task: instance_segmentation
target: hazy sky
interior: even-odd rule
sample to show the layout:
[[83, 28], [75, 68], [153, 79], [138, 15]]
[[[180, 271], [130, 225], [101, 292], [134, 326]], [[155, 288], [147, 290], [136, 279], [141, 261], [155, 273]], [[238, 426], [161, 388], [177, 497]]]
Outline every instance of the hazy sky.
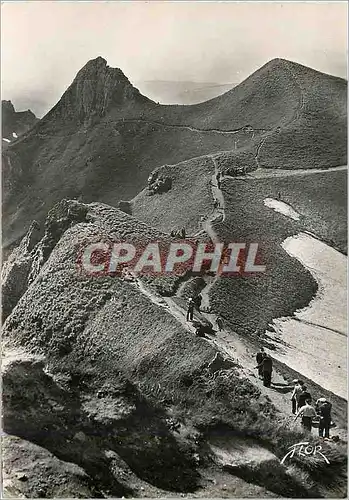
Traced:
[[120, 67], [132, 83], [144, 80], [171, 80], [226, 83], [238, 83], [270, 59], [277, 57], [286, 58], [335, 75], [346, 77], [347, 45], [347, 2], [252, 3], [216, 2], [144, 2], [140, 1], [126, 2], [57, 2], [31, 1], [25, 2], [2, 2], [2, 98], [12, 100], [18, 110], [30, 107], [40, 116], [55, 104], [81, 67], [89, 60], [100, 55], [113, 67]]

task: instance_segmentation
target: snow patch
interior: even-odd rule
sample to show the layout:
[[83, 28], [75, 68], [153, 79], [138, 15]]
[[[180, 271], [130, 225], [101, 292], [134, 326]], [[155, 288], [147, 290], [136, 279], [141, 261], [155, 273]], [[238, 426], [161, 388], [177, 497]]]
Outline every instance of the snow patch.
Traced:
[[3, 140], [9, 143], [11, 142], [9, 139], [3, 138], [2, 137]]
[[286, 344], [281, 347], [276, 343], [277, 349], [271, 353], [276, 358], [328, 390], [342, 397], [347, 399], [347, 286], [346, 278], [347, 274], [347, 257], [323, 242], [305, 233], [287, 238], [282, 244], [287, 253], [298, 260], [312, 275], [318, 283], [318, 290], [315, 296], [307, 307], [295, 312], [294, 317], [280, 318], [273, 320], [273, 326], [276, 331], [275, 338], [279, 337]]
[[300, 218], [300, 214], [295, 211], [291, 206], [283, 202], [276, 200], [272, 198], [268, 198], [264, 199], [264, 205], [294, 220], [299, 220]]
[[14, 131], [12, 134], [14, 138], [18, 138], [18, 136]]

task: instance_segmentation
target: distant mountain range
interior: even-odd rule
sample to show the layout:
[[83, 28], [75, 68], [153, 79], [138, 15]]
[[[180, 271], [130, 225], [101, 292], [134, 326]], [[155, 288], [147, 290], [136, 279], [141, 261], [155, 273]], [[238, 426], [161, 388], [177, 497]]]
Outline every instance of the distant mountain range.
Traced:
[[144, 94], [152, 100], [161, 104], [182, 104], [187, 105], [200, 103], [218, 96], [229, 90], [234, 86], [232, 83], [222, 84], [215, 82], [203, 82], [181, 81], [163, 81], [155, 80], [153, 81], [136, 81], [135, 84], [140, 90]]

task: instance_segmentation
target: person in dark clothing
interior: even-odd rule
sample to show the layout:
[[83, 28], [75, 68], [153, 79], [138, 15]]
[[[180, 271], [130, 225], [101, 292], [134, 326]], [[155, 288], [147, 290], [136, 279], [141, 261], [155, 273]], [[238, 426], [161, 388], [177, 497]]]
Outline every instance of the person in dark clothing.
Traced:
[[180, 234], [182, 239], [185, 239], [186, 235], [186, 232], [184, 226], [181, 230], [181, 234]]
[[260, 364], [255, 367], [259, 369], [259, 368], [261, 364], [263, 379], [263, 385], [266, 387], [270, 387], [271, 383], [272, 371], [272, 358], [267, 354], [266, 353]]
[[219, 171], [216, 176], [216, 178], [217, 188], [220, 189], [221, 185], [221, 175]]
[[312, 398], [310, 394], [307, 390], [307, 388], [304, 384], [302, 387], [302, 390], [299, 396], [298, 403], [298, 408], [300, 408], [304, 406], [307, 400], [312, 401]]
[[329, 438], [330, 436], [329, 435], [331, 423], [331, 414], [332, 404], [326, 400], [325, 401], [320, 403], [317, 407], [317, 412], [320, 417], [319, 428], [319, 436], [324, 438], [323, 434], [325, 433], [325, 438]]
[[188, 302], [188, 306], [186, 319], [187, 321], [191, 321], [193, 320], [194, 306], [195, 305], [193, 300], [191, 297]]
[[260, 348], [260, 350], [256, 355], [256, 360], [258, 367], [258, 374], [261, 379], [263, 376], [263, 368], [262, 361], [266, 354], [264, 350], [264, 348]]
[[196, 336], [205, 338], [206, 337], [205, 332], [206, 334], [205, 330], [206, 330], [204, 325], [200, 324], [196, 327], [196, 328], [195, 332]]
[[195, 302], [195, 304], [197, 308], [198, 311], [200, 311], [200, 309], [202, 301], [202, 295], [200, 294], [196, 297]]

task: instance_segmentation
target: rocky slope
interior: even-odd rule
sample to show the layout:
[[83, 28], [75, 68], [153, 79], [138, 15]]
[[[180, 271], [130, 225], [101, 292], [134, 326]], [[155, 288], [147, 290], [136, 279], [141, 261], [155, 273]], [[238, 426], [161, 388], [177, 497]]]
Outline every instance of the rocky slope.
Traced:
[[21, 135], [34, 126], [38, 119], [31, 110], [16, 112], [14, 107], [11, 101], [2, 100], [2, 131], [3, 145], [14, 140]]

